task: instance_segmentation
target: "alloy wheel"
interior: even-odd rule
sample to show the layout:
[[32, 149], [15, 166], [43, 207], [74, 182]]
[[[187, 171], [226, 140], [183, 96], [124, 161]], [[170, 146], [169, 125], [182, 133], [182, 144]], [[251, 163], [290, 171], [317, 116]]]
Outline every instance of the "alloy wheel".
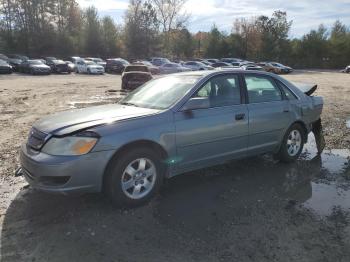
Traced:
[[146, 158], [141, 158], [133, 161], [126, 167], [123, 173], [121, 180], [121, 184], [124, 194], [128, 197], [132, 199], [141, 199], [148, 195], [152, 190], [155, 184], [157, 174], [155, 165], [152, 161]]
[[302, 138], [301, 134], [299, 130], [292, 130], [289, 135], [287, 141], [287, 150], [289, 155], [293, 157], [297, 155], [302, 145]]

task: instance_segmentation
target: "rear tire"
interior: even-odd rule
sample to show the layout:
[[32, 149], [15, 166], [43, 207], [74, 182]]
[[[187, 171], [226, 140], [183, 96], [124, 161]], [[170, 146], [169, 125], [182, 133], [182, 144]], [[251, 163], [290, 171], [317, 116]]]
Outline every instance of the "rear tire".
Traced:
[[119, 207], [123, 206], [134, 207], [142, 205], [148, 202], [152, 198], [162, 185], [165, 169], [160, 156], [154, 150], [144, 147], [140, 147], [138, 148], [134, 148], [124, 152], [112, 161], [114, 161], [107, 170], [105, 182], [105, 188], [106, 192], [114, 204]]
[[300, 124], [293, 124], [287, 131], [282, 141], [279, 152], [274, 156], [282, 162], [286, 163], [290, 163], [296, 161], [299, 157], [302, 152], [306, 139], [306, 135], [304, 130]]

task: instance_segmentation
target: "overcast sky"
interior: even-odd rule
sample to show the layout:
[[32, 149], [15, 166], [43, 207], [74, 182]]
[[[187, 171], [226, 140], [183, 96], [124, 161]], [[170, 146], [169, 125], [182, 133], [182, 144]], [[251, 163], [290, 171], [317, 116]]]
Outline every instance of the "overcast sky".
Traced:
[[[230, 32], [233, 22], [236, 18], [263, 15], [271, 15], [274, 10], [280, 10], [287, 11], [288, 19], [293, 20], [293, 24], [290, 37], [299, 37], [313, 29], [317, 28], [319, 24], [324, 23], [328, 28], [338, 19], [350, 27], [350, 0], [295, 0], [291, 1], [281, 0], [188, 0], [184, 10], [191, 15], [191, 19], [187, 27], [193, 32], [202, 31], [209, 31], [214, 23], [222, 30]], [[99, 10], [100, 15], [110, 15], [119, 23], [123, 22], [124, 13], [128, 5], [129, 0], [77, 0], [83, 8], [93, 5]]]

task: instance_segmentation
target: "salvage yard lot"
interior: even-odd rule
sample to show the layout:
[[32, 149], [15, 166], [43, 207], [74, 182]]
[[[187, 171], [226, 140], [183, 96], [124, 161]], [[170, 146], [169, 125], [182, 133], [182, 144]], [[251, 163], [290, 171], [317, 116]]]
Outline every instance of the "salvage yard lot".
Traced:
[[[133, 210], [116, 210], [100, 195], [65, 197], [48, 195], [31, 190], [21, 178], [14, 178], [13, 174], [18, 164], [18, 152], [20, 145], [26, 138], [32, 123], [45, 115], [65, 110], [113, 102], [126, 95], [120, 91], [121, 81], [120, 76], [107, 74], [103, 76], [77, 75], [28, 76], [16, 74], [0, 77], [0, 189], [1, 261], [33, 260], [43, 261], [236, 261], [350, 261], [349, 193], [350, 185], [349, 151], [350, 145], [350, 129], [346, 127], [346, 121], [350, 119], [350, 75], [327, 71], [297, 71], [284, 77], [291, 81], [318, 84], [319, 88], [316, 94], [324, 97], [325, 103], [323, 122], [328, 150], [319, 158], [314, 158], [312, 146], [308, 147], [311, 153], [306, 155], [297, 164], [285, 165], [276, 163], [268, 157], [256, 157], [253, 165], [247, 160], [196, 172], [170, 180], [158, 197], [147, 206]], [[330, 202], [317, 195], [318, 191], [337, 201]]]

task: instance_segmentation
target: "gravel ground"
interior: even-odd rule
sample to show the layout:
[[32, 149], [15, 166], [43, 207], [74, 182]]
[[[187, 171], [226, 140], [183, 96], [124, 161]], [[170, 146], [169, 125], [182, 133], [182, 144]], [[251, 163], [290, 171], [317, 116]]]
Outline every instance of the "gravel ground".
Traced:
[[35, 120], [47, 114], [72, 108], [84, 107], [114, 101], [123, 95], [120, 91], [120, 76], [114, 75], [97, 76], [77, 75], [26, 76], [22, 75], [0, 76], [0, 227], [0, 261], [260, 261], [350, 261], [350, 129], [346, 127], [346, 121], [350, 119], [350, 75], [333, 72], [298, 71], [285, 78], [298, 82], [319, 83], [317, 94], [326, 98], [323, 119], [327, 144], [327, 150], [320, 156], [316, 156], [312, 136], [299, 162], [291, 165], [278, 164], [268, 156], [262, 156], [191, 173], [169, 180], [156, 198], [146, 206], [131, 210], [116, 210], [101, 194], [78, 196], [61, 196], [44, 194], [31, 189], [22, 178], [14, 178], [13, 173], [18, 165], [18, 152], [20, 144], [25, 140], [31, 125]]

